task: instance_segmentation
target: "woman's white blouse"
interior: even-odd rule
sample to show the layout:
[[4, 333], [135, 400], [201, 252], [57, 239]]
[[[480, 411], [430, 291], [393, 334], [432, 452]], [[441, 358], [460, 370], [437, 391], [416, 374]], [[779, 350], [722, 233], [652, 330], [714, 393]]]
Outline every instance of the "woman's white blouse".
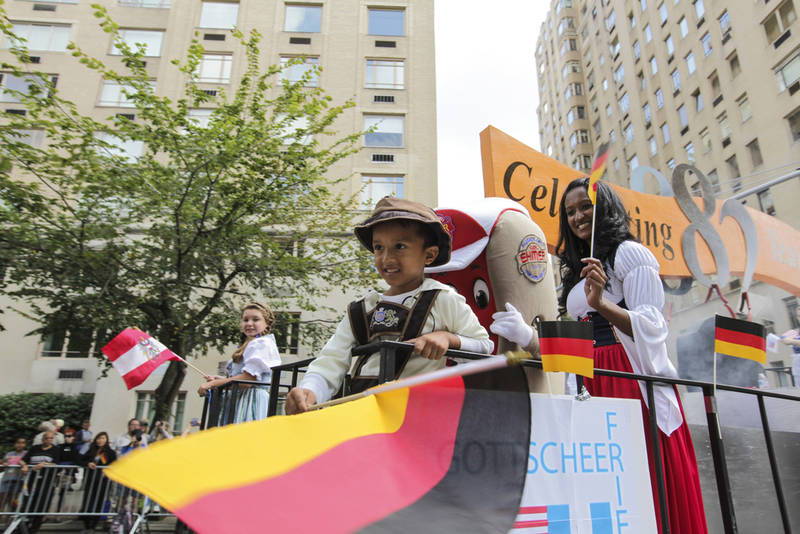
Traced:
[[[624, 299], [631, 322], [633, 337], [627, 335], [614, 326], [614, 331], [624, 348], [634, 373], [677, 378], [677, 372], [668, 355], [666, 344], [668, 326], [661, 312], [664, 304], [664, 295], [662, 283], [658, 273], [659, 265], [655, 257], [646, 247], [634, 241], [624, 241], [617, 249], [613, 270], [606, 264], [606, 273], [609, 278], [609, 286], [604, 292], [604, 297], [611, 302], [618, 303]], [[655, 385], [656, 414], [658, 425], [665, 434], [669, 435], [682, 424], [682, 418], [673, 387], [665, 385]], [[585, 281], [581, 280], [569, 293], [567, 299], [567, 311], [573, 318], [581, 318], [594, 309], [589, 306], [585, 294]], [[646, 385], [640, 382], [643, 399], [647, 405]]]

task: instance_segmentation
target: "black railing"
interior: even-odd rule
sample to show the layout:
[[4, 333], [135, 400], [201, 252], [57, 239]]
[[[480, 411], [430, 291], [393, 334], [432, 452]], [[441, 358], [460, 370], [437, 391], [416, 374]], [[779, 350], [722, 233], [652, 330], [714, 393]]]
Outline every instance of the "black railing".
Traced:
[[[738, 531], [729, 474], [726, 460], [717, 406], [715, 389], [756, 396], [758, 403], [760, 416], [782, 524], [786, 534], [791, 534], [791, 528], [768, 418], [764, 403], [764, 397], [800, 402], [800, 396], [742, 387], [683, 379], [675, 379], [594, 368], [594, 375], [615, 377], [645, 382], [650, 412], [652, 443], [654, 455], [661, 520], [664, 533], [669, 533], [668, 511], [664, 481], [663, 467], [661, 459], [654, 399], [654, 384], [678, 385], [699, 388], [703, 393], [707, 424], [724, 530], [725, 534], [734, 534]], [[381, 362], [380, 382], [385, 381], [394, 376], [394, 361], [398, 352], [412, 350], [412, 345], [400, 342], [382, 341], [354, 348], [352, 355], [379, 353]], [[445, 355], [450, 358], [471, 360], [484, 359], [486, 355], [457, 350], [448, 350]], [[522, 366], [542, 369], [541, 361], [527, 360], [522, 362]]]
[[[300, 361], [273, 367], [271, 382], [258, 382], [243, 380], [233, 380], [221, 386], [207, 390], [200, 425], [200, 429], [205, 429], [230, 424], [237, 421], [237, 409], [240, 409], [240, 399], [252, 388], [268, 389], [269, 395], [267, 415], [271, 416], [277, 414], [279, 398], [284, 397], [291, 388], [297, 385], [299, 375], [313, 359], [306, 359]], [[282, 384], [284, 373], [291, 373], [290, 383]]]

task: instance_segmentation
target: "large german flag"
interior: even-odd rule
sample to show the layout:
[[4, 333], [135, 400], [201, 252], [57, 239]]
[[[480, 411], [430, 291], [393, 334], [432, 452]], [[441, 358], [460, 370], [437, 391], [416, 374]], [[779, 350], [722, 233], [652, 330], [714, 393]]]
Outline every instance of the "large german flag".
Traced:
[[568, 321], [545, 321], [541, 323], [539, 343], [544, 371], [559, 371], [575, 373], [591, 378], [593, 377], [593, 331], [592, 324], [588, 322]]
[[513, 528], [525, 480], [530, 429], [530, 398], [522, 368], [516, 367], [381, 393], [314, 412], [212, 429], [186, 438], [158, 443], [117, 460], [107, 472], [112, 479], [146, 494], [176, 514], [198, 533], [309, 532], [507, 532]]
[[715, 352], [720, 354], [753, 360], [766, 365], [766, 335], [764, 326], [753, 322], [716, 315], [715, 326]]

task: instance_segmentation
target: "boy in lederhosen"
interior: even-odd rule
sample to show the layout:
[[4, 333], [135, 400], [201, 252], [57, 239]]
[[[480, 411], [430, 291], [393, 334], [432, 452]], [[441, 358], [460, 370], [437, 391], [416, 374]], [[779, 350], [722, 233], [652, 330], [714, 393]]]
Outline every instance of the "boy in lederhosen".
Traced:
[[[291, 390], [286, 400], [286, 414], [304, 413], [311, 405], [329, 400], [342, 386], [346, 373], [351, 367], [351, 349], [377, 339], [408, 341], [414, 345], [412, 353], [398, 352], [395, 379], [444, 368], [443, 354], [450, 348], [489, 354], [494, 345], [463, 297], [451, 287], [424, 276], [424, 267], [446, 264], [450, 258], [451, 238], [433, 210], [419, 203], [399, 198], [385, 197], [378, 202], [370, 217], [355, 228], [354, 233], [361, 243], [374, 254], [374, 265], [389, 288], [383, 294], [373, 291], [360, 300], [352, 302], [334, 334], [311, 364], [299, 386]], [[358, 357], [353, 369], [349, 393], [355, 393], [377, 384], [380, 356], [376, 354]]]

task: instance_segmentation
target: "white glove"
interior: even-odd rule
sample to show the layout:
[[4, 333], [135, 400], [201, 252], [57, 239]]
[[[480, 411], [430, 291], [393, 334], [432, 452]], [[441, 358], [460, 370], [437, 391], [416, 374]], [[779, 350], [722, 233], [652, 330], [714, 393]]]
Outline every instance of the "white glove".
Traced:
[[507, 311], [503, 312], [497, 312], [492, 315], [493, 322], [490, 326], [490, 331], [524, 348], [528, 346], [533, 339], [535, 332], [532, 326], [528, 325], [519, 311], [514, 308], [512, 304], [506, 302], [505, 306]]

